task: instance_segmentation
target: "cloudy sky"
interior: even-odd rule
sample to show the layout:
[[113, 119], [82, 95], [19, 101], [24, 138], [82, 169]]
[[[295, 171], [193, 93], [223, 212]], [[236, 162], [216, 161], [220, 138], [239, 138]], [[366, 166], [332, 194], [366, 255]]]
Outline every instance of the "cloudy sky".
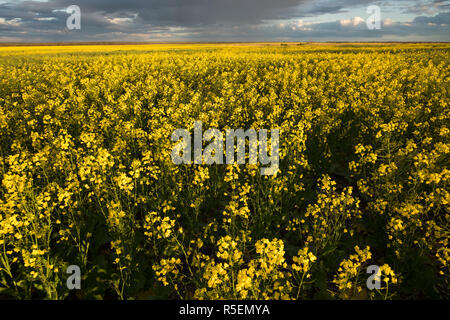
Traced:
[[[61, 42], [84, 41], [145, 41], [166, 42], [181, 41], [450, 41], [450, 1], [434, 0], [415, 1], [411, 0], [382, 1], [364, 0], [189, 0], [0, 0], [0, 42]], [[68, 30], [66, 22], [70, 15], [65, 10], [71, 5], [77, 5], [81, 10], [81, 30]], [[368, 7], [374, 5], [379, 6], [381, 17], [381, 29], [369, 29], [366, 22], [372, 13], [367, 11]]]

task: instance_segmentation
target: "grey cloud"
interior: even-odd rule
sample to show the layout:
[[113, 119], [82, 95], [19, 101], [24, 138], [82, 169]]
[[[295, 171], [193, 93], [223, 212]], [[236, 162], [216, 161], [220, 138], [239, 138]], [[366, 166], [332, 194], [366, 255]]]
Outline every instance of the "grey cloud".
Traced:
[[[369, 0], [215, 0], [50, 0], [46, 2], [34, 1], [21, 1], [12, 3], [0, 3], [0, 17], [8, 21], [19, 18], [21, 23], [15, 24], [0, 23], [0, 39], [17, 38], [27, 41], [74, 41], [147, 40], [226, 41], [257, 41], [282, 39], [297, 40], [334, 40], [343, 39], [356, 40], [362, 38], [370, 39], [390, 35], [404, 36], [413, 34], [422, 35], [427, 31], [440, 39], [449, 39], [442, 31], [450, 31], [443, 28], [438, 28], [433, 25], [442, 25], [445, 20], [450, 21], [446, 11], [432, 17], [422, 16], [415, 19], [410, 26], [396, 24], [385, 28], [381, 31], [371, 31], [360, 25], [350, 28], [343, 28], [339, 21], [316, 24], [302, 30], [277, 27], [272, 21], [278, 20], [283, 21], [307, 17], [313, 17], [328, 13], [346, 12], [350, 8], [386, 2]], [[80, 6], [82, 13], [82, 31], [67, 31], [66, 26], [67, 13], [62, 10], [73, 4]], [[439, 8], [443, 8], [442, 1], [435, 1]]]
[[94, 1], [88, 0], [49, 0], [48, 2], [26, 1], [15, 3], [0, 4], [0, 16], [4, 17], [21, 16], [29, 18], [36, 14], [43, 15], [50, 15], [54, 9], [66, 8], [70, 5], [75, 4], [79, 6], [84, 14], [100, 13], [109, 16], [117, 16], [128, 15], [137, 13], [147, 24], [156, 25], [176, 25], [190, 26], [219, 23], [236, 23], [244, 21], [252, 23], [259, 23], [262, 19], [283, 18], [289, 15], [290, 9], [304, 3], [306, 0], [225, 0], [174, 0], [170, 1], [164, 0], [98, 0]]
[[450, 1], [442, 0], [434, 0], [430, 1], [417, 1], [414, 5], [406, 7], [404, 11], [408, 13], [421, 14], [426, 14], [430, 15], [437, 14], [435, 13], [441, 11], [446, 11], [450, 10]]
[[443, 12], [431, 17], [423, 16], [416, 17], [414, 20], [414, 23], [419, 24], [430, 24], [443, 25], [450, 24], [450, 11], [448, 12]]

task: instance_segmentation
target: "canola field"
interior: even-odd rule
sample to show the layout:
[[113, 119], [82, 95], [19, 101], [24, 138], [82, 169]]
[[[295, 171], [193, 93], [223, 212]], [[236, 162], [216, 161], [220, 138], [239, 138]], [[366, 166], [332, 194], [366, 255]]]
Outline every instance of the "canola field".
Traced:
[[[180, 44], [166, 45], [0, 47], [0, 299], [449, 299], [449, 187], [450, 117], [449, 108], [450, 44], [407, 44], [263, 45]], [[278, 173], [266, 176], [259, 174], [260, 164], [173, 164], [171, 132], [182, 127], [192, 132], [195, 121], [201, 121], [204, 128], [280, 129], [280, 157]], [[81, 273], [81, 289], [68, 290], [69, 266], [78, 266]], [[378, 266], [379, 288], [368, 288], [368, 266]]]

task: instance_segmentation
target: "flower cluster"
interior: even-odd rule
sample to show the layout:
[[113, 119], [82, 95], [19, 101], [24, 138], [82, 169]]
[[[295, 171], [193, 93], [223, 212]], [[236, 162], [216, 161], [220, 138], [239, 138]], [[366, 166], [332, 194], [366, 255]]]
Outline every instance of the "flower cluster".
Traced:
[[[78, 265], [83, 272], [83, 284], [76, 297], [88, 299], [110, 298], [253, 299], [380, 299], [448, 298], [450, 256], [449, 237], [450, 200], [449, 169], [450, 138], [449, 81], [450, 46], [446, 44], [415, 44], [263, 46], [256, 44], [244, 46], [178, 44], [166, 45], [0, 47], [0, 290], [2, 297], [62, 299], [72, 297], [65, 284], [67, 265]], [[261, 176], [262, 161], [246, 165], [173, 164], [171, 134], [180, 127], [192, 132], [196, 121], [201, 121], [204, 129], [280, 129], [279, 171], [274, 176]], [[371, 291], [365, 287], [368, 265], [379, 265], [382, 288]], [[245, 159], [249, 159], [249, 143], [245, 142]]]

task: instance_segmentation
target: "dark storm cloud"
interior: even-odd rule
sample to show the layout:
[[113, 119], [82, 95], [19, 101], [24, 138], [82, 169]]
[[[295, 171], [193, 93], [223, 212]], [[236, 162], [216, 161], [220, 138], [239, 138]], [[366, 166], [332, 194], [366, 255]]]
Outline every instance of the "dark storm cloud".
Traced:
[[[291, 16], [294, 8], [305, 1], [301, 0], [229, 0], [225, 1], [213, 0], [125, 0], [50, 0], [46, 2], [32, 1], [18, 1], [0, 4], [0, 37], [22, 37], [28, 40], [41, 41], [43, 36], [48, 38], [53, 32], [54, 36], [48, 40], [61, 41], [70, 41], [82, 39], [95, 39], [99, 37], [116, 37], [113, 32], [128, 34], [151, 33], [157, 30], [164, 30], [171, 27], [202, 28], [212, 25], [258, 24], [265, 19], [279, 19]], [[68, 15], [62, 10], [75, 3], [81, 8], [82, 16], [82, 32], [67, 33], [65, 29], [65, 22]]]
[[[63, 9], [73, 4], [77, 5], [81, 8], [85, 22], [92, 23], [94, 27], [100, 27], [108, 23], [105, 17], [114, 18], [128, 17], [137, 14], [139, 18], [135, 22], [141, 25], [163, 26], [198, 27], [210, 25], [230, 25], [257, 24], [265, 20], [286, 19], [308, 15], [314, 15], [337, 12], [351, 6], [358, 4], [370, 3], [372, 0], [362, 0], [358, 1], [348, 0], [322, 1], [302, 0], [126, 0], [50, 0], [46, 2], [32, 1], [23, 1], [0, 4], [0, 17], [8, 19], [21, 18], [24, 23], [31, 24], [37, 18], [55, 17], [62, 21], [66, 17], [65, 13], [53, 11]], [[308, 4], [308, 9], [302, 9], [298, 7], [303, 4]]]
[[[278, 28], [274, 21], [287, 21], [288, 26], [290, 20], [348, 11], [354, 7], [375, 4], [383, 5], [385, 1], [363, 0], [208, 0], [67, 0], [31, 1], [12, 1], [8, 3], [0, 3], [0, 41], [79, 41], [120, 40], [124, 41], [145, 40], [247, 41], [273, 40], [278, 37], [292, 40], [321, 39], [333, 40], [333, 37], [346, 37], [350, 40], [360, 37], [372, 38], [379, 36], [381, 32], [369, 32], [362, 24], [351, 28], [343, 27], [339, 21], [315, 24], [307, 27], [293, 29], [289, 26], [284, 28]], [[437, 28], [443, 20], [448, 19], [448, 13], [441, 13], [432, 17], [418, 17], [409, 25], [391, 25], [382, 31], [393, 35], [433, 33], [447, 39], [441, 35], [448, 27]], [[64, 9], [74, 4], [81, 8], [82, 31], [69, 31], [66, 27], [67, 14]], [[416, 2], [414, 9], [425, 14], [432, 7], [435, 11], [446, 7], [446, 1]], [[418, 4], [429, 5], [420, 8]], [[404, 0], [405, 5], [412, 2]]]
[[51, 15], [53, 10], [65, 8], [73, 4], [78, 5], [82, 10], [83, 14], [95, 15], [96, 13], [108, 16], [119, 17], [137, 13], [144, 23], [155, 25], [168, 25], [191, 26], [220, 23], [257, 23], [263, 19], [284, 18], [290, 16], [291, 9], [306, 1], [302, 0], [215, 0], [130, 0], [126, 1], [120, 0], [51, 0], [47, 2], [28, 1], [0, 4], [0, 16], [7, 18], [20, 17], [25, 21], [37, 15], [47, 16]]

